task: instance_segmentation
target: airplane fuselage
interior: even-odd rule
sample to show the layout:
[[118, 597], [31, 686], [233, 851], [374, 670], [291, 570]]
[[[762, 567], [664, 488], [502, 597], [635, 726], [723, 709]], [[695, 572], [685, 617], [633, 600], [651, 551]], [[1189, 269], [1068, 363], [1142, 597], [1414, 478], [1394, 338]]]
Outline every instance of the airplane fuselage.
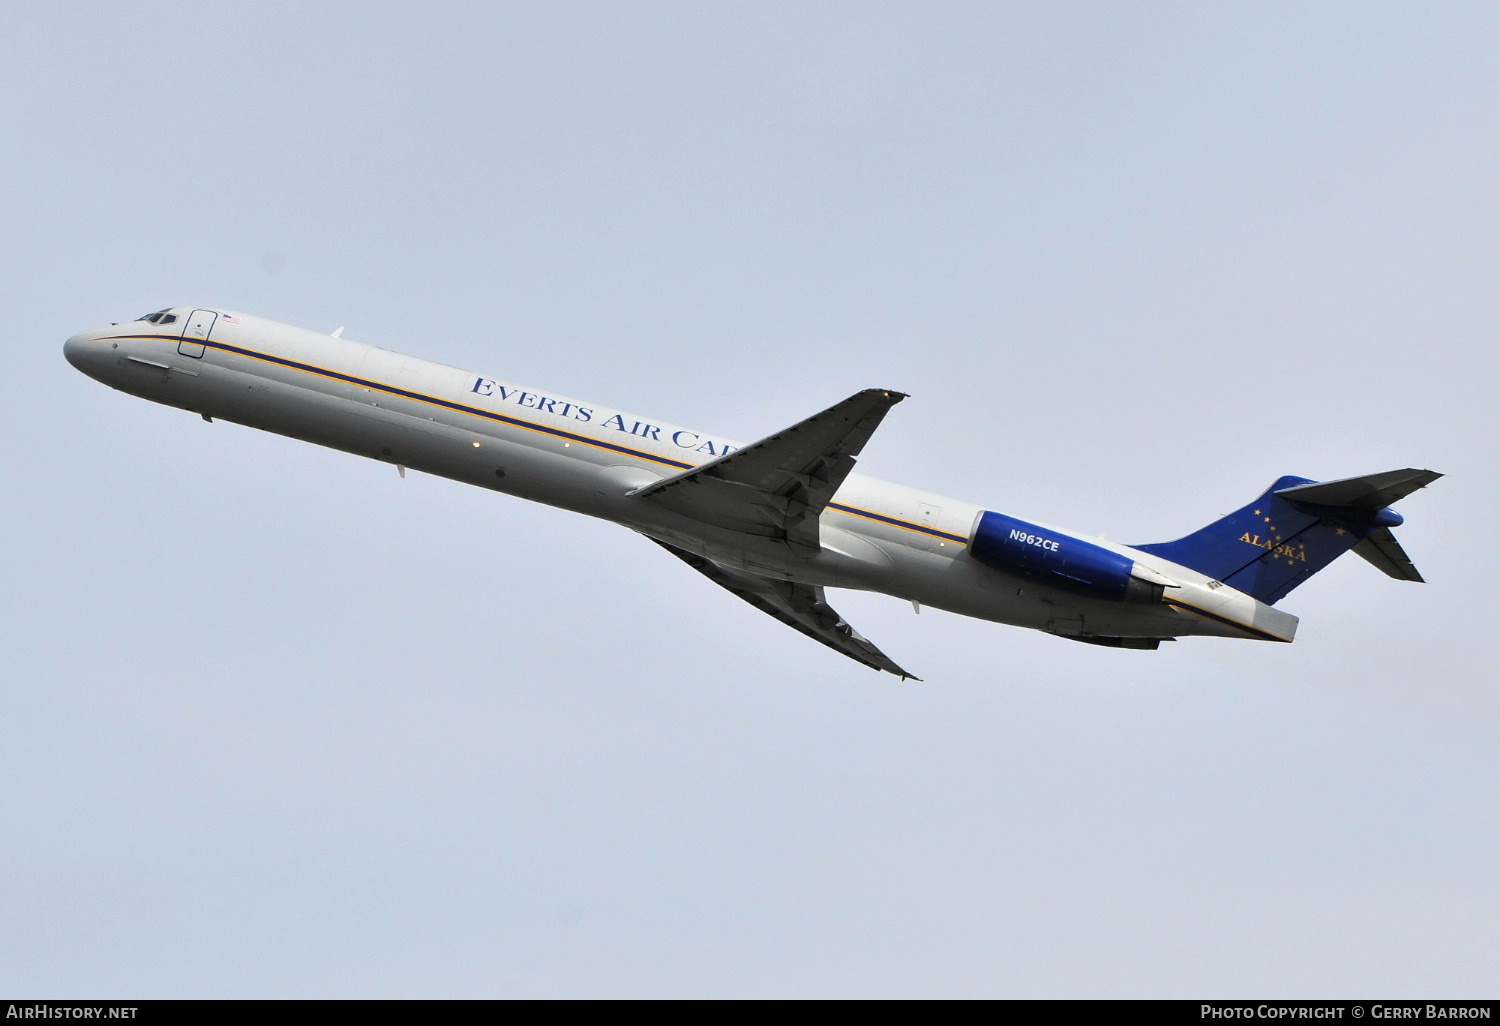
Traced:
[[[493, 370], [467, 371], [349, 340], [247, 315], [176, 307], [168, 324], [141, 321], [78, 334], [65, 344], [67, 359], [84, 373], [125, 392], [217, 420], [231, 421], [392, 464], [612, 521], [669, 545], [746, 573], [809, 585], [876, 591], [959, 614], [1078, 638], [1163, 639], [1192, 634], [1291, 641], [1297, 619], [1195, 571], [1144, 552], [1040, 524], [1032, 535], [1012, 530], [1017, 542], [1042, 549], [1075, 539], [1134, 561], [1133, 574], [1158, 601], [1100, 598], [979, 561], [969, 552], [986, 508], [851, 472], [817, 520], [818, 552], [802, 553], [774, 540], [712, 525], [633, 497], [637, 490], [740, 450], [737, 441], [509, 381]], [[1159, 601], [1164, 584], [1174, 601]]]

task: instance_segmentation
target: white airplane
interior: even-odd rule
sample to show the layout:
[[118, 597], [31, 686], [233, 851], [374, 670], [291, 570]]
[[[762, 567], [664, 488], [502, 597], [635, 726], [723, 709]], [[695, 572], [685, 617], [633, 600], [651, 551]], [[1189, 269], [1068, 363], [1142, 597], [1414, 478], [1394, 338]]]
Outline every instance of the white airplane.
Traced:
[[228, 311], [179, 306], [149, 314], [132, 323], [76, 334], [63, 346], [67, 360], [85, 374], [122, 391], [214, 419], [236, 422], [393, 464], [404, 477], [407, 467], [606, 519], [639, 532], [747, 603], [868, 667], [914, 677], [851, 627], [825, 600], [828, 586], [868, 590], [978, 618], [1041, 630], [1066, 639], [1128, 649], [1156, 649], [1161, 641], [1196, 635], [1291, 642], [1299, 619], [1272, 605], [1350, 548], [1397, 580], [1423, 580], [1390, 531], [1403, 520], [1389, 505], [1442, 475], [1412, 468], [1325, 483], [1284, 476], [1247, 506], [1177, 541], [1127, 546], [1024, 520], [967, 503], [852, 473], [858, 454], [902, 393], [870, 388], [750, 445], [341, 338]]

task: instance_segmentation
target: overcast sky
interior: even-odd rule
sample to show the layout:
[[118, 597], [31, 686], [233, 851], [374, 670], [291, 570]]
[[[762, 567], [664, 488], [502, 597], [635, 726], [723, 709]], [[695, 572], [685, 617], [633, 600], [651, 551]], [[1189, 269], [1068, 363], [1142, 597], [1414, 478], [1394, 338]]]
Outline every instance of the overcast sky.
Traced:
[[[1500, 780], [1495, 581], [1500, 24], [1494, 4], [693, 3], [673, 4], [27, 4], [0, 15], [0, 279], [7, 319], [4, 666], [0, 721], [0, 993], [32, 996], [1128, 996], [1493, 997], [1500, 988]], [[1303, 620], [1294, 646], [1199, 638], [1145, 652], [1100, 650], [873, 595], [831, 592], [836, 608], [924, 684], [869, 671], [771, 620], [619, 527], [147, 403], [88, 381], [61, 359], [67, 335], [179, 303], [244, 310], [743, 440], [764, 436], [867, 386], [910, 392], [864, 451], [862, 472], [1129, 543], [1173, 539], [1246, 502], [1283, 473], [1323, 479], [1419, 466], [1449, 475], [1403, 502], [1400, 538], [1431, 584], [1398, 583], [1349, 556], [1280, 603]]]

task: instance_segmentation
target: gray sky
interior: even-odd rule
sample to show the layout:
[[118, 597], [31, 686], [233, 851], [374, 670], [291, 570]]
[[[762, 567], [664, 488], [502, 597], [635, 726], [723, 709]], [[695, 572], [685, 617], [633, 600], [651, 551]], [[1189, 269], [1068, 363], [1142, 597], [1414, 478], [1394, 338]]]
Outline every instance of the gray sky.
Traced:
[[[1495, 996], [1500, 980], [1500, 781], [1495, 622], [1497, 239], [1497, 8], [1484, 4], [692, 4], [29, 4], [2, 17], [0, 231], [11, 384], [0, 418], [9, 445], [0, 766], [0, 992], [56, 996]], [[1146, 652], [1105, 651], [859, 593], [833, 596], [850, 621], [926, 684], [874, 674], [760, 615], [621, 528], [153, 405], [103, 388], [64, 364], [59, 346], [73, 331], [191, 302], [240, 309], [749, 440], [871, 385], [909, 391], [861, 458], [864, 472], [1131, 543], [1172, 539], [1240, 505], [1284, 472], [1325, 479], [1414, 465], [1450, 475], [1404, 502], [1403, 542], [1432, 584], [1395, 583], [1351, 557], [1281, 603], [1304, 620], [1295, 646], [1197, 639]]]

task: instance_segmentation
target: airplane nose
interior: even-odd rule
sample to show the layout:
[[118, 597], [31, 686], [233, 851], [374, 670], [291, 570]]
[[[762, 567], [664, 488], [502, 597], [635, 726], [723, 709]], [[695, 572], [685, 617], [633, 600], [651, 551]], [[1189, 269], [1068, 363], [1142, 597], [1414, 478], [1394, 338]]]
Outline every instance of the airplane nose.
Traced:
[[76, 334], [65, 341], [63, 348], [65, 358], [75, 369], [95, 378], [110, 361], [107, 348], [99, 337], [99, 332], [85, 331]]
[[65, 358], [75, 369], [84, 370], [83, 362], [85, 351], [85, 346], [88, 340], [88, 333], [78, 333], [66, 340], [63, 349]]

